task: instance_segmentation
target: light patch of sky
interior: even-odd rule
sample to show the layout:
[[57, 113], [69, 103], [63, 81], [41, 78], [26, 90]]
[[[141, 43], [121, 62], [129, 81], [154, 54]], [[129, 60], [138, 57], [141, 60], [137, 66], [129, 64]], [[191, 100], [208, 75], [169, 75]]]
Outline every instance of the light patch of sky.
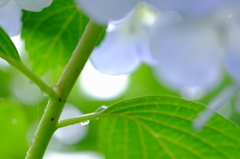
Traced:
[[[65, 144], [74, 144], [84, 139], [87, 134], [88, 128], [88, 126], [84, 126], [84, 127], [79, 124], [74, 124], [76, 125], [72, 125], [62, 128], [58, 129], [54, 134], [54, 137], [60, 141], [61, 142]], [[77, 116], [79, 116], [83, 114], [79, 109], [72, 105], [68, 103], [65, 106], [60, 118], [60, 120], [61, 120], [74, 117]]]
[[117, 98], [124, 93], [127, 88], [129, 83], [129, 79], [128, 75], [113, 76], [102, 74], [95, 69], [90, 62], [87, 62], [87, 63], [80, 77], [79, 84], [78, 86], [79, 90], [83, 90], [86, 94], [93, 98], [95, 98], [101, 100], [106, 100], [115, 99]]

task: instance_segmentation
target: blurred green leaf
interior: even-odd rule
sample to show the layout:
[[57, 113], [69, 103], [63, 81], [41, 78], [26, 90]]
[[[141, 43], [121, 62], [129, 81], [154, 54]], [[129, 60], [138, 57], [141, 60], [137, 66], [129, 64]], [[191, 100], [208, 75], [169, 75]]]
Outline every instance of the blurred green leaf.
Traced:
[[26, 49], [29, 53], [30, 60], [32, 63], [33, 70], [38, 74], [41, 75], [45, 72], [50, 69], [57, 68], [60, 66], [65, 66], [77, 44], [89, 20], [86, 16], [81, 13], [75, 4], [73, 0], [55, 0], [50, 7], [46, 8], [41, 12], [35, 12], [23, 11], [23, 15], [22, 19], [23, 23], [22, 38], [25, 39]]
[[9, 100], [0, 99], [0, 125], [1, 129], [0, 134], [0, 158], [3, 159], [23, 159], [26, 154], [28, 147], [26, 136], [27, 126], [28, 126], [24, 111], [21, 109], [19, 105]]
[[231, 158], [239, 158], [240, 154], [240, 129], [233, 123], [219, 115], [215, 115], [201, 132], [195, 132], [192, 128], [192, 120], [206, 107], [200, 104], [173, 97], [159, 96], [151, 96], [147, 97], [142, 97], [128, 100], [117, 103], [111, 106], [102, 112], [102, 115], [106, 117], [101, 119], [99, 129], [100, 144], [107, 159], [118, 159], [137, 158], [141, 159], [178, 158], [190, 159], [195, 158], [222, 159]]
[[11, 58], [15, 60], [20, 61], [20, 58], [17, 50], [15, 46], [8, 35], [7, 35], [5, 31], [0, 27], [0, 57], [6, 60], [7, 62], [9, 58]]

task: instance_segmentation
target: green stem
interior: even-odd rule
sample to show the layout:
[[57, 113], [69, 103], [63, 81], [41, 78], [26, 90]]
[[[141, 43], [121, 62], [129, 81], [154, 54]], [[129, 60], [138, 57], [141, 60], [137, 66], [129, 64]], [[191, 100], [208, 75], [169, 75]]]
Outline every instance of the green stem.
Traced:
[[95, 46], [98, 39], [105, 27], [98, 26], [94, 22], [90, 21], [86, 28], [84, 33], [75, 50], [74, 50], [73, 54], [64, 71], [58, 83], [54, 89], [58, 96], [59, 97], [50, 98], [49, 102], [41, 120], [36, 133], [27, 154], [26, 159], [42, 159], [48, 144], [53, 134], [57, 128], [58, 121], [65, 103], [68, 96], [74, 84], [83, 68]]
[[43, 92], [50, 97], [55, 97], [56, 95], [56, 94], [53, 89], [53, 88], [50, 87], [43, 81], [33, 72], [23, 63], [3, 54], [1, 54], [1, 57], [4, 59], [11, 65], [17, 69], [21, 72], [26, 76], [41, 89], [42, 93]]
[[67, 126], [76, 124], [89, 120], [93, 120], [98, 118], [102, 116], [98, 113], [89, 113], [91, 114], [87, 114], [80, 116], [71, 118], [62, 120], [59, 121], [57, 127], [58, 128], [66, 127]]
[[33, 140], [27, 153], [26, 159], [42, 159], [48, 144], [49, 143], [52, 136], [56, 129], [57, 119], [58, 121], [59, 116], [61, 113], [62, 109], [58, 109], [58, 107], [63, 107], [64, 103], [64, 102], [56, 100], [51, 98], [49, 101], [49, 102], [42, 118], [39, 124], [37, 131], [34, 136]]
[[83, 34], [82, 38], [73, 55], [70, 60], [69, 64], [67, 66], [56, 87], [59, 91], [59, 92], [62, 96], [63, 99], [67, 99], [66, 98], [69, 94], [72, 88], [80, 73], [83, 69], [86, 63], [100, 36], [105, 27], [101, 26], [99, 26], [93, 22], [91, 21], [90, 21], [85, 31], [86, 34]]

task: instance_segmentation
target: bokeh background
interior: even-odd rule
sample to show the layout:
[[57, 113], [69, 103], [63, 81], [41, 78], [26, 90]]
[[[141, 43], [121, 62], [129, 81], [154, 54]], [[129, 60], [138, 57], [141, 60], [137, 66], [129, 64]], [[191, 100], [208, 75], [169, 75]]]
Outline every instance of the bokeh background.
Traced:
[[[2, 60], [0, 63], [0, 159], [21, 159], [25, 157], [28, 148], [31, 142], [32, 138], [46, 106], [48, 99], [37, 87], [17, 70]], [[103, 75], [93, 68], [90, 61], [85, 65], [85, 68], [75, 85], [66, 104], [65, 108], [61, 117], [62, 119], [77, 116], [95, 111], [102, 106], [108, 106], [118, 101], [141, 96], [150, 95], [164, 95], [177, 96], [185, 98], [191, 96], [191, 93], [186, 94], [172, 91], [156, 80], [150, 67], [142, 64], [140, 68], [131, 74], [127, 75], [115, 76]], [[98, 133], [102, 129], [98, 127], [99, 119], [84, 123], [81, 123], [58, 130], [53, 137], [46, 153], [43, 159], [58, 159], [65, 158], [72, 159], [76, 158], [89, 159], [99, 159], [104, 158], [101, 153], [98, 143]], [[236, 103], [240, 94], [236, 94], [219, 109], [219, 113], [235, 122], [239, 124], [239, 108]], [[233, 79], [226, 73], [221, 83], [215, 88], [196, 101], [207, 105], [229, 85], [233, 83]], [[24, 48], [24, 42], [20, 39], [19, 35], [12, 37], [13, 41], [20, 53], [21, 58], [28, 65], [28, 55]], [[56, 83], [58, 76], [51, 76], [51, 70], [40, 77], [45, 81], [52, 86]], [[55, 75], [58, 70], [53, 70]], [[58, 73], [60, 76], [61, 70]], [[193, 90], [192, 95], [195, 95]]]
[[[236, 52], [231, 60], [233, 65], [234, 78], [223, 68], [223, 76], [217, 81], [215, 86], [204, 93], [193, 87], [186, 90], [178, 91], [171, 89], [171, 83], [167, 81], [162, 82], [156, 78], [156, 71], [144, 63], [135, 71], [127, 75], [113, 76], [102, 74], [93, 67], [89, 60], [76, 83], [66, 103], [61, 119], [69, 118], [89, 113], [95, 112], [99, 107], [108, 106], [122, 100], [141, 96], [152, 95], [162, 95], [175, 96], [202, 103], [208, 106], [220, 99], [225, 99], [218, 104], [217, 112], [236, 123], [240, 125], [240, 109], [239, 72], [239, 48], [240, 25], [239, 0], [235, 0], [193, 1], [183, 0], [181, 4], [175, 1], [169, 0], [169, 4], [180, 13], [187, 23], [201, 30], [200, 28], [208, 28], [209, 24], [215, 27], [218, 39], [225, 49], [231, 53], [231, 51]], [[48, 101], [48, 97], [41, 92], [36, 85], [14, 68], [0, 58], [0, 159], [23, 159], [26, 155], [32, 139]], [[98, 144], [98, 134], [101, 130], [99, 123], [100, 119], [88, 121], [59, 129], [54, 135], [49, 145], [46, 153], [43, 159], [74, 159], [78, 158], [85, 159], [103, 159], [104, 157]], [[64, 12], [64, 15], [53, 17], [41, 25], [43, 26], [31, 35], [36, 39], [28, 39], [29, 35], [23, 35], [30, 46], [37, 40], [36, 36], [42, 37], [43, 33], [50, 32], [45, 26], [57, 22], [59, 23], [65, 20], [63, 17], [68, 18], [70, 12]], [[51, 9], [45, 12], [35, 14], [25, 11], [22, 19], [25, 23], [23, 29], [24, 34], [28, 33], [29, 29], [32, 31], [32, 24], [36, 24], [39, 18], [45, 18], [45, 13], [51, 13]], [[25, 45], [23, 40], [21, 40], [20, 35], [10, 37], [17, 48], [23, 62], [31, 68], [28, 52], [25, 49]], [[62, 68], [56, 68], [43, 73], [40, 78], [52, 87], [56, 83], [62, 72]], [[75, 5], [75, 3], [62, 0], [55, 0], [55, 6], [52, 8], [62, 8], [57, 5]], [[166, 34], [175, 30], [178, 36], [183, 34], [179, 31], [178, 24], [173, 30], [166, 28]], [[177, 43], [179, 48], [183, 45], [188, 46], [187, 36], [183, 43]], [[229, 6], [210, 14], [209, 11], [224, 6]], [[73, 44], [69, 39], [65, 39], [64, 44], [67, 45]], [[169, 36], [160, 36], [160, 40], [165, 41]], [[79, 30], [73, 21], [73, 29]], [[166, 62], [166, 69], [171, 60], [162, 62]], [[168, 44], [169, 51], [174, 46]], [[229, 94], [232, 94], [229, 98], [222, 98]], [[231, 87], [237, 89], [233, 94]], [[78, 18], [76, 24], [80, 26]], [[229, 51], [230, 45], [234, 49]], [[31, 15], [30, 22], [27, 17]], [[37, 67], [35, 64], [34, 69], [39, 70]], [[37, 54], [40, 59], [42, 54]], [[192, 61], [191, 57], [186, 62]], [[41, 53], [42, 49], [36, 50]], [[17, 11], [21, 12], [19, 6]], [[160, 12], [164, 13], [164, 8]], [[170, 19], [165, 19], [167, 23]], [[20, 23], [20, 14], [18, 18]], [[209, 36], [206, 36], [206, 42]]]

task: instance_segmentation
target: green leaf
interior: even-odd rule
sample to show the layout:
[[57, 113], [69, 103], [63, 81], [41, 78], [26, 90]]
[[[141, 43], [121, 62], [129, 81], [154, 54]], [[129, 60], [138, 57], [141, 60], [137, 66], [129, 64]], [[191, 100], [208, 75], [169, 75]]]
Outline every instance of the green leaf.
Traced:
[[18, 104], [6, 99], [1, 99], [0, 102], [0, 129], [1, 127], [0, 136], [0, 158], [3, 159], [19, 159], [24, 158], [25, 155], [29, 145], [28, 145], [27, 141], [26, 136], [28, 125], [28, 121], [27, 121], [25, 113]]
[[196, 133], [192, 128], [192, 120], [196, 117], [198, 113], [205, 109], [205, 106], [200, 104], [173, 97], [159, 96], [150, 96], [148, 97], [142, 97], [128, 100], [114, 104], [102, 112], [101, 116], [106, 117], [101, 119], [99, 132], [100, 144], [107, 159], [166, 159], [170, 158], [179, 159], [222, 159], [239, 158], [240, 154], [240, 128], [227, 119], [217, 114], [210, 120], [202, 131]]
[[65, 66], [77, 44], [89, 20], [86, 16], [81, 13], [75, 4], [73, 0], [55, 0], [50, 7], [46, 8], [41, 12], [35, 12], [23, 11], [23, 15], [22, 19], [23, 23], [22, 38], [25, 39], [26, 49], [29, 53], [30, 61], [31, 59], [33, 69], [37, 74], [41, 75], [50, 69], [54, 69]]
[[15, 46], [8, 35], [7, 34], [0, 26], [0, 57], [6, 60], [7, 61], [9, 61], [9, 59], [13, 59], [15, 60], [20, 61], [20, 58], [17, 50]]

